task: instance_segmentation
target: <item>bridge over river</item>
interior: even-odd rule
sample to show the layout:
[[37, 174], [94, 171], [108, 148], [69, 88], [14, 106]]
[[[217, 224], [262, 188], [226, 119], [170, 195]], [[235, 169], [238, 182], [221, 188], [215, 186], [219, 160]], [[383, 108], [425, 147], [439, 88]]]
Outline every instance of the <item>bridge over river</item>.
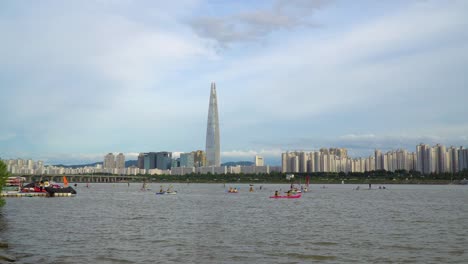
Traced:
[[148, 177], [144, 176], [119, 175], [75, 175], [70, 175], [13, 175], [18, 176], [26, 178], [26, 182], [35, 182], [43, 180], [47, 180], [55, 182], [63, 182], [63, 176], [67, 177], [68, 182], [73, 183], [107, 183], [130, 182], [138, 182], [149, 181]]

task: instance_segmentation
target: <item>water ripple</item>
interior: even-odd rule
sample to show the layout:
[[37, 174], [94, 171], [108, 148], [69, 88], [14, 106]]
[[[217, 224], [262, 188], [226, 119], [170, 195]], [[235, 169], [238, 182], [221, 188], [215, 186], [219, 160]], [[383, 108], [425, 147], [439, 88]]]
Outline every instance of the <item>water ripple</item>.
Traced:
[[[248, 189], [248, 185], [232, 184], [242, 191], [236, 195], [226, 195], [223, 185], [211, 184], [173, 184], [178, 191], [177, 196], [157, 196], [152, 192], [139, 192], [140, 185], [94, 184], [92, 188], [79, 190], [79, 194], [73, 198], [41, 199], [8, 199], [0, 217], [0, 236], [10, 244], [9, 250], [17, 256], [19, 263], [244, 263], [302, 263], [319, 262], [342, 263], [464, 263], [467, 258], [465, 247], [468, 241], [468, 193], [465, 186], [415, 186], [397, 185], [384, 191], [377, 190], [357, 192], [350, 185], [328, 185], [326, 189], [314, 187], [300, 199], [290, 201], [269, 199], [270, 191], [242, 192]], [[287, 185], [263, 185], [267, 190], [287, 189]]]

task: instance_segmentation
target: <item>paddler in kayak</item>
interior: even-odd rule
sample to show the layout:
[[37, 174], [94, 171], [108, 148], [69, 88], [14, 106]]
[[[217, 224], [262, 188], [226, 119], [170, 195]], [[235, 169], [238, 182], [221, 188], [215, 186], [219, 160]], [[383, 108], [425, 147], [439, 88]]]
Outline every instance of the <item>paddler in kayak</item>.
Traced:
[[279, 196], [279, 194], [278, 190], [276, 190], [274, 196], [277, 197]]
[[290, 190], [287, 191], [287, 196], [291, 196], [292, 191]]

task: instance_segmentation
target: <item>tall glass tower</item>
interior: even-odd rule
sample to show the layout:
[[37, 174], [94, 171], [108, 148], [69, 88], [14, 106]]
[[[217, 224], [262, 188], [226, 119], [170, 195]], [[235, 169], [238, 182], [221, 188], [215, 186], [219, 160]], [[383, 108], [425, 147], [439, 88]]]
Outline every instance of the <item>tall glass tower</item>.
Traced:
[[207, 166], [221, 166], [220, 157], [220, 140], [219, 125], [218, 110], [217, 101], [216, 84], [211, 82], [211, 88], [209, 104], [208, 115], [207, 127], [206, 140], [206, 154]]

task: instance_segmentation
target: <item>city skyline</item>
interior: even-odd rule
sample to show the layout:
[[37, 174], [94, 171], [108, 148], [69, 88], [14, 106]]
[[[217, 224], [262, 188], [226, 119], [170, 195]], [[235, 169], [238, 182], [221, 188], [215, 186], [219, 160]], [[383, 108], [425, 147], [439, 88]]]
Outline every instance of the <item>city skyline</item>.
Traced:
[[[395, 168], [400, 169], [401, 164], [385, 165], [388, 161], [388, 155], [396, 157], [401, 158], [400, 153], [407, 153], [402, 156], [410, 155], [412, 159], [411, 163], [415, 163], [408, 170], [416, 170], [426, 173], [433, 171], [438, 173], [443, 171], [440, 170], [441, 164], [429, 165], [431, 156], [440, 155], [446, 152], [448, 159], [457, 159], [458, 155], [462, 155], [462, 159], [468, 156], [468, 150], [467, 146], [448, 146], [438, 143], [432, 145], [421, 142], [412, 149], [399, 148], [387, 149], [375, 149], [370, 153], [360, 156], [350, 155], [348, 148], [324, 146], [319, 148], [307, 149], [287, 149], [277, 155], [279, 156], [266, 162], [264, 157], [255, 153], [250, 157], [246, 159], [225, 161], [218, 166], [225, 166], [224, 163], [235, 162], [242, 162], [247, 161], [258, 166], [268, 165], [285, 167], [284, 154], [291, 153], [307, 153], [330, 153], [338, 158], [346, 158], [350, 160], [357, 161], [372, 162], [372, 170], [395, 170]], [[195, 150], [187, 152], [153, 151], [146, 153], [132, 153], [110, 152], [99, 157], [95, 160], [91, 160], [87, 163], [75, 164], [52, 163], [46, 162], [42, 159], [37, 160], [46, 166], [87, 166], [91, 164], [101, 164], [102, 168], [120, 169], [125, 168], [126, 161], [135, 161], [137, 168], [145, 169], [145, 158], [148, 154], [155, 155], [159, 153], [168, 154], [173, 165], [175, 162], [181, 166], [187, 166], [191, 164], [195, 167], [213, 167], [213, 165], [208, 165], [205, 152], [201, 150]], [[35, 160], [29, 157], [20, 157], [10, 158], [0, 157], [0, 160], [21, 160], [26, 162]], [[458, 167], [457, 162], [445, 165], [453, 168]], [[156, 160], [153, 165], [149, 165], [147, 169], [156, 167]], [[465, 164], [468, 168], [468, 159]], [[459, 150], [464, 152], [458, 154]], [[370, 165], [365, 165], [369, 169]]]
[[326, 146], [347, 148], [350, 156], [370, 156], [375, 149], [387, 150], [401, 148], [411, 150], [421, 142], [431, 145], [440, 144], [459, 147], [468, 145], [468, 110], [464, 105], [468, 94], [466, 69], [468, 65], [468, 3], [464, 1], [364, 1], [359, 7], [348, 1], [240, 1], [232, 2], [194, 1], [188, 0], [174, 3], [146, 1], [107, 1], [64, 3], [53, 1], [30, 2], [4, 1], [0, 2], [0, 33], [4, 36], [0, 45], [0, 112], [4, 113], [0, 127], [0, 157], [5, 159], [21, 157], [44, 161], [49, 164], [80, 164], [97, 161], [110, 151], [121, 152], [135, 160], [139, 152], [161, 151], [186, 152], [204, 148], [206, 128], [206, 86], [214, 79], [222, 90], [218, 97], [222, 145], [221, 162], [251, 159], [255, 155], [263, 155], [265, 163], [278, 164], [281, 153], [288, 150], [311, 150]]
[[78, 166], [69, 167], [57, 165], [49, 165], [40, 160], [36, 161], [29, 159], [8, 159], [3, 161], [7, 164], [7, 170], [15, 174], [35, 175], [33, 174], [48, 175], [79, 174], [108, 173], [118, 175], [159, 175], [163, 174], [168, 175], [204, 174], [208, 173], [215, 174], [237, 174], [241, 173], [254, 174], [268, 174], [272, 172], [293, 173], [314, 173], [318, 172], [345, 173], [363, 173], [375, 171], [385, 171], [392, 172], [403, 171], [410, 172], [415, 171], [425, 175], [463, 172], [468, 169], [468, 149], [463, 147], [449, 147], [439, 144], [432, 146], [420, 142], [413, 152], [403, 149], [398, 149], [385, 152], [375, 149], [374, 154], [367, 157], [348, 157], [348, 150], [344, 148], [321, 148], [315, 151], [288, 151], [281, 154], [281, 166], [276, 166], [269, 164], [265, 164], [262, 156], [255, 155], [250, 164], [221, 164], [214, 166], [207, 163], [206, 156], [203, 151], [199, 150], [174, 156], [172, 152], [158, 152], [140, 153], [135, 164], [126, 166], [125, 154], [121, 153], [117, 155], [108, 152], [103, 158], [103, 162]]

